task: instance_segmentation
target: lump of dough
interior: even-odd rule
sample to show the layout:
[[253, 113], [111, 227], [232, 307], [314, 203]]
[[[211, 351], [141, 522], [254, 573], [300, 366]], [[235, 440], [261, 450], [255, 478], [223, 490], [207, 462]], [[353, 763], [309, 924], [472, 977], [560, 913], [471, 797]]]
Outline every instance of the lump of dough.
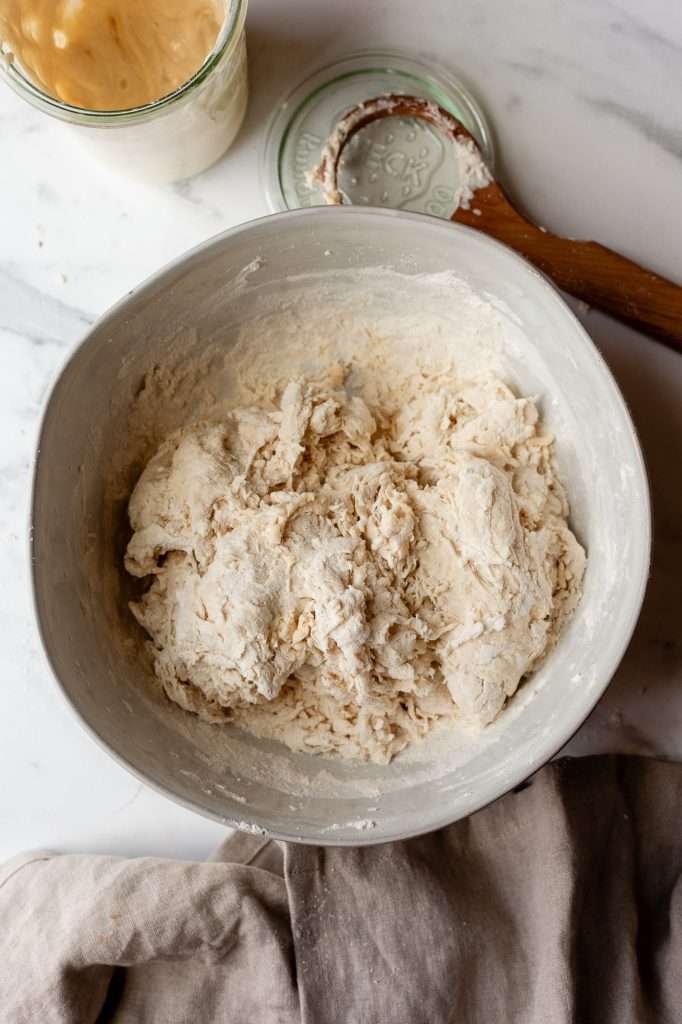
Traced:
[[278, 410], [250, 406], [233, 410], [222, 423], [193, 425], [167, 439], [143, 471], [128, 505], [133, 533], [126, 554], [126, 570], [151, 582], [131, 611], [152, 639], [156, 673], [170, 699], [212, 721], [230, 719], [262, 735], [276, 737], [296, 749], [385, 761], [444, 719], [460, 719], [480, 728], [494, 720], [527, 673], [540, 663], [578, 601], [585, 555], [566, 523], [567, 503], [555, 471], [551, 438], [542, 432], [534, 402], [515, 396], [501, 381], [416, 378], [395, 383], [395, 394], [370, 408], [361, 396], [347, 393], [338, 371], [325, 379], [292, 381], [284, 388]]

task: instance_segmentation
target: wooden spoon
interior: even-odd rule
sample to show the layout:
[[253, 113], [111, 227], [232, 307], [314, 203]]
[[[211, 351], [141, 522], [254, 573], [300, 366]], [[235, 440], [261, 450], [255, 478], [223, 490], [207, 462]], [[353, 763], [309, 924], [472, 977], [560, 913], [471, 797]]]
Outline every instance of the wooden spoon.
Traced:
[[[532, 224], [520, 214], [488, 171], [488, 183], [477, 189], [468, 208], [461, 206], [452, 215], [452, 220], [484, 232], [514, 249], [547, 275], [560, 288], [588, 304], [655, 336], [682, 353], [682, 288], [598, 243], [561, 238]], [[419, 118], [430, 123], [457, 144], [463, 142], [479, 156], [478, 146], [469, 132], [453, 115], [433, 102], [410, 96], [388, 94], [362, 103], [348, 112], [339, 123], [324, 148], [320, 164], [312, 176], [321, 183], [327, 203], [342, 204], [345, 198], [338, 186], [338, 165], [344, 147], [357, 132], [375, 120], [391, 117]]]

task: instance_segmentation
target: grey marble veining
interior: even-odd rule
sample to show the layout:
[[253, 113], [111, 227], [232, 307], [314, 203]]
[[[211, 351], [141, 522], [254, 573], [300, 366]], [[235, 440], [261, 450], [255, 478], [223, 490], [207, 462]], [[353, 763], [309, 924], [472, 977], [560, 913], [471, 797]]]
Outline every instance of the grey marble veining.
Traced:
[[[502, 181], [537, 222], [574, 237], [593, 237], [670, 276], [680, 279], [682, 54], [682, 6], [664, 0], [584, 0], [550, 4], [543, 0], [424, 0], [417, 9], [411, 0], [374, 4], [353, 0], [339, 6], [292, 0], [284, 17], [278, 0], [253, 2], [248, 19], [252, 97], [244, 129], [227, 158], [197, 179], [166, 188], [148, 188], [118, 177], [90, 162], [64, 128], [26, 105], [0, 83], [0, 579], [0, 660], [3, 683], [3, 713], [0, 717], [0, 766], [5, 784], [0, 790], [0, 857], [30, 846], [203, 857], [223, 831], [156, 796], [121, 770], [81, 731], [53, 685], [35, 634], [28, 587], [26, 531], [31, 463], [41, 411], [50, 380], [91, 322], [123, 294], [168, 260], [223, 228], [268, 213], [260, 183], [260, 145], [273, 105], [307, 71], [361, 47], [401, 48], [451, 67], [476, 92], [494, 123]], [[682, 358], [595, 313], [578, 311], [622, 386], [639, 429], [651, 477], [655, 519], [655, 553], [644, 611], [629, 650], [606, 696], [568, 748], [572, 752], [623, 750], [682, 757], [682, 649], [679, 619], [682, 606]]]
[[[35, 345], [54, 344], [72, 346], [75, 338], [91, 324], [94, 317], [28, 283], [5, 265], [0, 265], [0, 331], [17, 335]], [[3, 323], [3, 310], [6, 319]]]
[[682, 159], [682, 129], [679, 124], [675, 127], [662, 123], [656, 115], [622, 104], [612, 99], [584, 96], [583, 101], [594, 110], [624, 121], [629, 126], [639, 132], [648, 141], [652, 142], [671, 155], [676, 158]]

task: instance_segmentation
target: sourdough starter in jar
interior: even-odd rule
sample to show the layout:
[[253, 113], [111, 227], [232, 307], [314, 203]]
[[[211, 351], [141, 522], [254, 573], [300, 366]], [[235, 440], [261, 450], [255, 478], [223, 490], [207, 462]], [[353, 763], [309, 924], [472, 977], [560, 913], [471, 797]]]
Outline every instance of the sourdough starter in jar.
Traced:
[[4, 58], [2, 68], [10, 85], [40, 109], [72, 125], [96, 155], [126, 173], [150, 181], [167, 181], [192, 176], [210, 165], [224, 153], [237, 134], [245, 112], [248, 94], [244, 22], [247, 0], [55, 0], [8, 0], [0, 13], [0, 42]]

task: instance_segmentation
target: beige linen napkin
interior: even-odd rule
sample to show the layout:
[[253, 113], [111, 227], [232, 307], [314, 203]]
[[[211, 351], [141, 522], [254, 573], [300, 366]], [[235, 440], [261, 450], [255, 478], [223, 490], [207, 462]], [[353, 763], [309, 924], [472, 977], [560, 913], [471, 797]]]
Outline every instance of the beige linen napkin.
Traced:
[[518, 1024], [680, 1024], [682, 1020], [682, 765], [625, 757], [597, 757], [553, 763], [516, 791], [470, 818], [431, 835], [404, 842], [354, 850], [292, 846], [244, 835], [229, 838], [211, 863], [42, 854], [17, 857], [0, 872], [0, 1020], [5, 1024], [114, 1022], [118, 1024], [200, 1024], [219, 1021], [234, 1024]]

